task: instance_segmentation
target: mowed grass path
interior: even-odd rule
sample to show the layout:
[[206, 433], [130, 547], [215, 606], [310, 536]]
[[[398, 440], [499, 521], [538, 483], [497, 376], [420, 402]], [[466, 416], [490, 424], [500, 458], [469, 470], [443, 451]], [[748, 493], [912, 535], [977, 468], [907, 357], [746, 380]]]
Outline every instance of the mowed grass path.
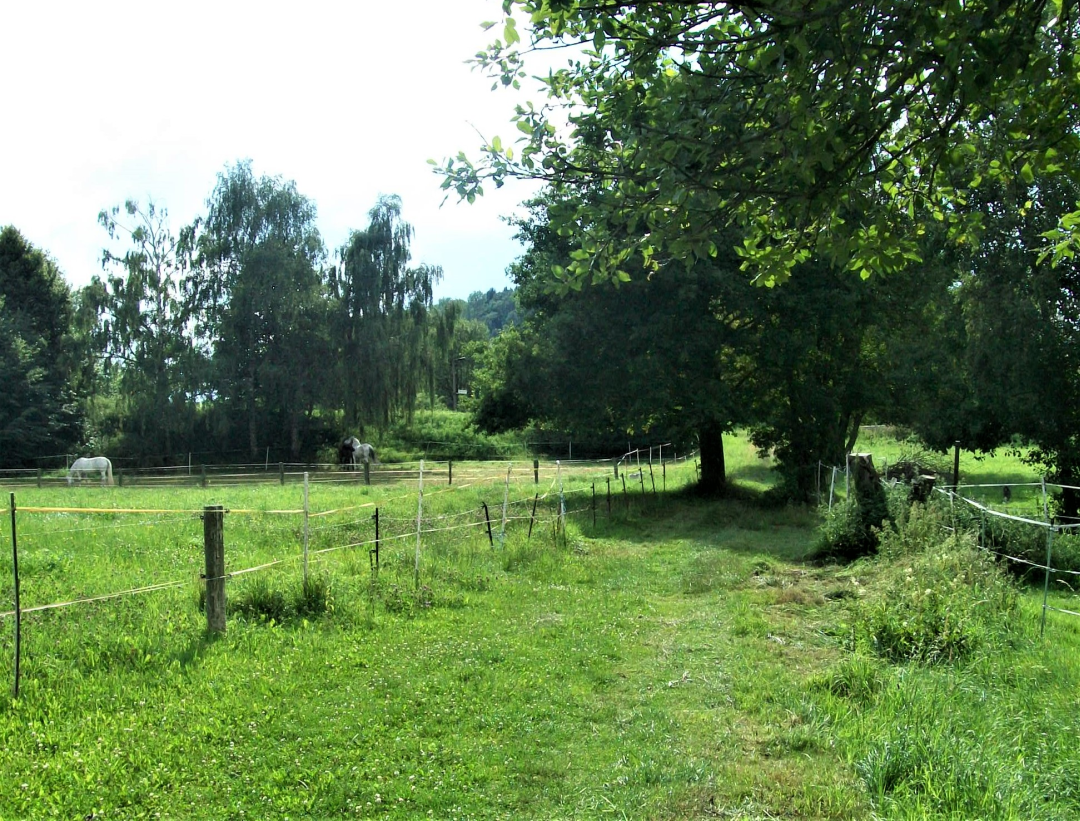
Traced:
[[[817, 515], [802, 509], [764, 510], [734, 501], [706, 502], [672, 494], [593, 526], [583, 514], [558, 543], [545, 526], [528, 541], [519, 530], [494, 551], [482, 540], [425, 547], [425, 599], [413, 607], [411, 550], [387, 551], [374, 601], [366, 555], [319, 567], [331, 584], [331, 609], [321, 616], [276, 624], [231, 617], [224, 637], [208, 639], [192, 587], [43, 614], [27, 622], [23, 697], [0, 696], [0, 819], [45, 818], [682, 818], [1053, 817], [1072, 800], [1062, 785], [1078, 785], [1074, 711], [1076, 630], [1069, 621], [1054, 621], [1055, 642], [1023, 641], [1015, 659], [985, 659], [965, 670], [888, 667], [873, 661], [847, 692], [832, 671], [851, 662], [844, 642], [849, 600], [872, 568], [814, 567], [805, 563]], [[918, 768], [938, 756], [940, 769], [980, 764], [980, 779], [965, 795], [900, 794], [905, 777], [937, 783]], [[4, 620], [0, 672], [10, 682], [11, 621]], [[297, 587], [299, 570], [294, 563], [271, 578], [274, 586]], [[62, 551], [53, 551], [54, 572], [69, 573]], [[959, 774], [940, 789], [962, 792]]]

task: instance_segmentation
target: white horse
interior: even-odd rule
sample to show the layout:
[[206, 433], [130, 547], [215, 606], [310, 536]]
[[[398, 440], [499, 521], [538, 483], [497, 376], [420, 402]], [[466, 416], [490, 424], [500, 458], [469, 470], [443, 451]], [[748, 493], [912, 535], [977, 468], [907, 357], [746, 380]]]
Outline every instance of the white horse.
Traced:
[[378, 463], [374, 447], [367, 443], [361, 443], [355, 436], [351, 436], [342, 441], [338, 449], [339, 463], [345, 470], [355, 470], [358, 464], [367, 464]]
[[112, 465], [109, 459], [102, 456], [96, 457], [82, 457], [75, 460], [69, 469], [67, 481], [70, 486], [76, 478], [80, 481], [95, 473], [100, 475], [102, 485], [113, 485]]

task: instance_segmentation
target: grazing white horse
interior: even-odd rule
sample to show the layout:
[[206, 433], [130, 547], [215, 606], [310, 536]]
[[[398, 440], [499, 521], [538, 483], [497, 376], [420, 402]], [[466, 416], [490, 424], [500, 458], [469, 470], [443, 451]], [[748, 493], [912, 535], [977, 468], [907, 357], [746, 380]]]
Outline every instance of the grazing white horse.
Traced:
[[67, 481], [70, 486], [76, 478], [80, 481], [90, 475], [96, 473], [100, 474], [102, 485], [113, 485], [113, 474], [111, 462], [107, 457], [97, 456], [99, 457], [82, 457], [75, 460], [69, 469]]
[[365, 464], [378, 463], [374, 447], [367, 443], [361, 443], [355, 436], [351, 436], [342, 441], [338, 449], [339, 463], [345, 470], [355, 470], [358, 464]]

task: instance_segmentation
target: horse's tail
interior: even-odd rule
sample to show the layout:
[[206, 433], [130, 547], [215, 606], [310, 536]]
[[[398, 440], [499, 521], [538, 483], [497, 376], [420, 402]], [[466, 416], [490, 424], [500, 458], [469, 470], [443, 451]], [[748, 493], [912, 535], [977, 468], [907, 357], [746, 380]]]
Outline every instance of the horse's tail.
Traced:
[[113, 471], [111, 461], [106, 458], [106, 472], [107, 480], [106, 478], [107, 485], [111, 486], [114, 484], [113, 475]]

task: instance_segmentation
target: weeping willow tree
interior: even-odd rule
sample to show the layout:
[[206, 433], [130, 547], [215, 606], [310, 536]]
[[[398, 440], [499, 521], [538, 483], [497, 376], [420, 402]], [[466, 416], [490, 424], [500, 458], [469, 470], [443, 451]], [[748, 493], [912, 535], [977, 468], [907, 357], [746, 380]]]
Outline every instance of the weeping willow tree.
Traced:
[[381, 197], [369, 213], [368, 228], [352, 232], [348, 241], [339, 251], [340, 264], [331, 274], [329, 283], [338, 349], [337, 363], [338, 383], [347, 426], [361, 431], [365, 423], [384, 424], [401, 415], [411, 419], [424, 374], [426, 326], [433, 296], [433, 285], [443, 277], [441, 267], [428, 265], [409, 267], [413, 228], [401, 218], [401, 199], [395, 195]]

